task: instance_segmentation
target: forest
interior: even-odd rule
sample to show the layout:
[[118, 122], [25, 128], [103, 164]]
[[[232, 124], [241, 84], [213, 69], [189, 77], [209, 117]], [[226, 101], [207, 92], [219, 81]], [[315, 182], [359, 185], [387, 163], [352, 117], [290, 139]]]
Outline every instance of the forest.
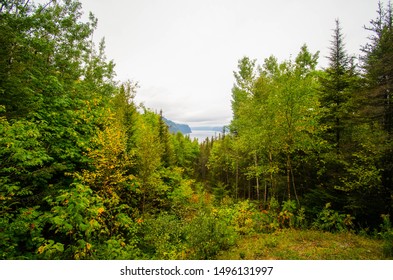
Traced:
[[[276, 248], [279, 234], [298, 232], [339, 236], [343, 234], [379, 242], [383, 258], [393, 258], [393, 229], [391, 223], [393, 204], [393, 101], [393, 12], [391, 4], [378, 3], [375, 16], [365, 27], [369, 32], [369, 38], [361, 48], [360, 57], [347, 54], [341, 21], [333, 22], [328, 67], [318, 68], [319, 53], [311, 53], [305, 44], [295, 57], [281, 61], [271, 55], [260, 66], [250, 57], [240, 57], [233, 76], [232, 103], [233, 118], [222, 136], [208, 139], [201, 143], [179, 133], [170, 133], [161, 114], [134, 102], [138, 89], [137, 81], [116, 81], [115, 63], [106, 57], [104, 40], [95, 45], [93, 38], [98, 19], [90, 13], [87, 22], [82, 21], [83, 9], [77, 0], [48, 1], [45, 5], [26, 0], [4, 0], [0, 4], [0, 259], [216, 259], [223, 252], [239, 247], [242, 239], [275, 236], [276, 241], [264, 244]], [[236, 258], [247, 257], [242, 251]]]

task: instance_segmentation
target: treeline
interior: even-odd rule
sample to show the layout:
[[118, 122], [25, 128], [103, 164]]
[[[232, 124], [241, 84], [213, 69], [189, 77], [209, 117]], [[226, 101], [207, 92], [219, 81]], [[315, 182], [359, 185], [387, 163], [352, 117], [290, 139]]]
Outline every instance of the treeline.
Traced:
[[233, 119], [230, 125], [231, 133], [213, 141], [209, 139], [202, 144], [201, 153], [205, 155], [207, 166], [200, 175], [208, 182], [211, 191], [219, 197], [229, 195], [234, 198], [257, 200], [262, 208], [267, 208], [271, 197], [280, 201], [295, 200], [298, 206], [305, 206], [307, 217], [314, 217], [328, 204], [338, 212], [351, 214], [358, 228], [376, 228], [381, 222], [381, 214], [392, 214], [393, 198], [393, 152], [392, 148], [393, 106], [392, 102], [393, 78], [393, 20], [391, 3], [386, 7], [379, 2], [376, 19], [370, 21], [370, 26], [365, 27], [370, 31], [369, 42], [361, 47], [362, 54], [359, 60], [347, 53], [342, 29], [338, 19], [333, 32], [328, 59], [329, 65], [323, 70], [316, 69], [319, 53], [311, 53], [305, 44], [295, 58], [280, 62], [273, 56], [265, 59], [263, 65], [256, 65], [256, 60], [245, 57], [238, 61], [238, 70], [234, 72], [235, 82], [232, 92]]
[[372, 40], [365, 46], [360, 68], [345, 52], [341, 31], [338, 23], [333, 37], [329, 68], [316, 71], [318, 54], [311, 54], [305, 45], [294, 61], [279, 62], [272, 56], [261, 67], [248, 57], [240, 60], [233, 90], [233, 120], [224, 138], [207, 140], [201, 144], [180, 134], [170, 134], [162, 116], [134, 102], [138, 84], [130, 81], [122, 83], [116, 81], [115, 64], [106, 58], [104, 40], [97, 47], [92, 40], [98, 21], [91, 13], [87, 22], [82, 22], [82, 5], [75, 0], [52, 1], [39, 5], [27, 0], [11, 0], [0, 2], [0, 259], [210, 259], [235, 244], [239, 236], [253, 233], [270, 232], [287, 227], [304, 228], [308, 227], [332, 231], [354, 229], [378, 229], [384, 213], [384, 236], [393, 237], [388, 214], [392, 209], [391, 82], [392, 41], [391, 8], [380, 5], [377, 20], [371, 22]]

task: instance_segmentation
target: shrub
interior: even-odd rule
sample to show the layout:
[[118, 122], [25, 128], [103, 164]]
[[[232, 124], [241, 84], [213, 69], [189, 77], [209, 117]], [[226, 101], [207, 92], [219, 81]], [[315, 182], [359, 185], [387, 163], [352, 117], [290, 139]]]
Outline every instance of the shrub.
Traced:
[[332, 204], [327, 203], [322, 211], [318, 214], [317, 219], [313, 222], [313, 227], [320, 230], [333, 232], [342, 231], [347, 231], [353, 228], [353, 219], [355, 218], [348, 214], [342, 214], [330, 208]]
[[185, 235], [183, 222], [173, 215], [163, 213], [156, 217], [149, 218], [142, 222], [141, 232], [142, 230], [142, 244], [141, 249], [145, 256], [142, 258], [149, 259], [183, 259], [185, 250]]
[[393, 230], [392, 225], [390, 221], [390, 215], [386, 214], [388, 215], [382, 215], [383, 222], [381, 225], [381, 230], [380, 235], [384, 241], [383, 250], [385, 257], [393, 257]]
[[244, 235], [249, 234], [251, 234], [255, 232], [255, 221], [253, 217], [256, 212], [257, 214], [257, 212], [254, 206], [247, 200], [238, 203], [232, 208], [233, 214], [232, 219], [232, 223], [231, 223], [237, 233]]
[[278, 229], [279, 229], [280, 225], [279, 224], [278, 215], [280, 207], [279, 202], [273, 197], [269, 200], [268, 209], [264, 210], [260, 212], [254, 213], [253, 217], [254, 223], [254, 228], [257, 233], [268, 233], [273, 232]]
[[236, 234], [234, 228], [224, 221], [215, 217], [209, 213], [201, 212], [186, 226], [187, 244], [189, 249], [188, 252], [190, 259], [213, 259], [219, 251], [228, 249], [235, 244]]
[[289, 201], [284, 201], [282, 204], [282, 208], [279, 214], [278, 213], [278, 218], [280, 225], [282, 228], [289, 227], [293, 228], [295, 225], [296, 218], [295, 213], [297, 206], [295, 201], [293, 200], [287, 200]]
[[303, 229], [307, 227], [307, 222], [306, 218], [305, 209], [304, 207], [300, 207], [302, 208], [298, 209], [296, 214], [295, 221], [295, 227], [298, 228]]

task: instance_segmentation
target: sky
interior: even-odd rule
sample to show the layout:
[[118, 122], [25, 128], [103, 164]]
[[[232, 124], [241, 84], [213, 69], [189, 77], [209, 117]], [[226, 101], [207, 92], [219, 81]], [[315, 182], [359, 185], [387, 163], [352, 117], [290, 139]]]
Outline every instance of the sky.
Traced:
[[136, 101], [157, 112], [162, 110], [164, 116], [176, 122], [188, 124], [192, 127], [201, 126], [217, 126], [229, 124], [232, 117], [231, 104], [231, 92], [234, 82], [233, 71], [236, 71], [238, 60], [245, 56], [256, 59], [258, 64], [263, 64], [264, 59], [273, 55], [281, 61], [286, 59], [295, 58], [303, 44], [307, 44], [312, 53], [320, 51], [319, 67], [328, 66], [326, 57], [329, 53], [330, 42], [336, 19], [340, 20], [348, 54], [360, 55], [360, 47], [366, 44], [369, 33], [362, 27], [368, 26], [370, 20], [376, 18], [378, 0], [111, 0], [80, 0], [87, 16], [90, 10], [98, 19], [98, 27], [94, 35], [95, 41], [105, 37], [107, 57], [115, 62], [116, 66], [117, 79], [121, 81], [132, 80], [140, 85], [136, 95]]

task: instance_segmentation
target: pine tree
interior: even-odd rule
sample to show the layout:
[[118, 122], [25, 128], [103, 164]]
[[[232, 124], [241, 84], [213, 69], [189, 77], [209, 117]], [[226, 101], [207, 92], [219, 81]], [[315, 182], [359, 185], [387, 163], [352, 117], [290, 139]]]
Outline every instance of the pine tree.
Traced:
[[174, 163], [174, 149], [170, 140], [171, 135], [170, 135], [168, 126], [166, 124], [163, 118], [162, 111], [163, 110], [160, 110], [159, 119], [159, 124], [158, 131], [159, 135], [159, 140], [161, 144], [163, 149], [162, 160], [164, 167], [169, 167], [173, 165]]
[[352, 96], [350, 80], [351, 69], [350, 59], [346, 52], [344, 40], [339, 20], [336, 20], [336, 25], [331, 43], [329, 59], [329, 65], [321, 79], [321, 105], [325, 110], [325, 115], [322, 122], [330, 128], [326, 134], [327, 139], [331, 144], [335, 146], [338, 155], [342, 150], [343, 135], [346, 128], [345, 120], [346, 121], [350, 113], [348, 109], [348, 103]]
[[376, 19], [370, 21], [370, 26], [364, 28], [371, 32], [368, 43], [362, 48], [364, 55], [362, 59], [365, 74], [366, 86], [363, 98], [363, 117], [366, 123], [375, 130], [379, 125], [387, 134], [387, 139], [380, 141], [381, 152], [383, 155], [378, 162], [376, 167], [382, 170], [382, 175], [381, 182], [383, 187], [380, 196], [384, 201], [382, 205], [387, 205], [384, 211], [392, 213], [393, 205], [392, 195], [393, 193], [393, 145], [393, 104], [392, 100], [393, 84], [393, 9], [392, 4], [389, 0], [386, 9], [380, 1], [378, 4], [377, 15]]
[[366, 104], [368, 110], [365, 112], [369, 118], [379, 121], [387, 132], [392, 133], [393, 129], [393, 106], [392, 102], [393, 80], [393, 11], [391, 1], [385, 9], [380, 1], [377, 12], [378, 14], [376, 19], [370, 21], [371, 27], [364, 27], [373, 34], [369, 38], [371, 41], [362, 48], [364, 54], [363, 61], [363, 65], [368, 86]]
[[347, 206], [347, 192], [354, 191], [349, 186], [354, 179], [351, 175], [354, 169], [354, 155], [358, 154], [360, 149], [357, 141], [360, 140], [356, 133], [358, 123], [359, 109], [357, 101], [360, 98], [354, 94], [359, 92], [360, 78], [356, 70], [354, 58], [349, 56], [345, 48], [344, 37], [339, 19], [336, 19], [330, 47], [330, 53], [328, 57], [329, 65], [320, 75], [320, 99], [322, 111], [321, 125], [326, 128], [323, 134], [323, 138], [328, 144], [325, 150], [318, 156], [319, 160], [319, 184], [323, 187], [313, 189], [308, 198], [312, 197], [317, 193], [312, 200], [317, 199], [319, 204], [323, 204], [328, 202], [332, 202], [334, 206], [341, 209]]

